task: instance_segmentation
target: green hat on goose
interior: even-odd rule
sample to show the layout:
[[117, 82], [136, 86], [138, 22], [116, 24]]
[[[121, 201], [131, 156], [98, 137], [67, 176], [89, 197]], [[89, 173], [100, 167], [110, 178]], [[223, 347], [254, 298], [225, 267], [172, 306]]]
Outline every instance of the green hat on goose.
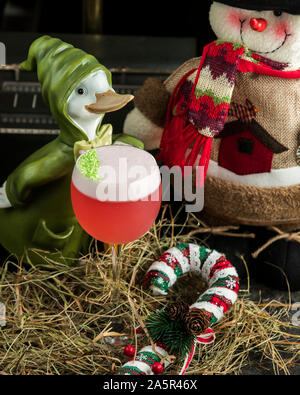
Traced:
[[[83, 129], [69, 114], [67, 109], [69, 97], [77, 90], [82, 95], [81, 100], [82, 105], [83, 117], [90, 116], [91, 118], [97, 114], [104, 114], [121, 108], [134, 98], [130, 95], [117, 95], [112, 88], [111, 72], [97, 61], [95, 57], [59, 39], [48, 36], [42, 36], [34, 41], [30, 46], [27, 60], [21, 63], [21, 68], [28, 71], [37, 71], [38, 79], [42, 86], [42, 95], [44, 100], [49, 107], [52, 114], [59, 126], [61, 131], [60, 135], [64, 142], [71, 145], [78, 140], [87, 138]], [[99, 90], [92, 93], [92, 100], [87, 94], [84, 98], [84, 89], [78, 89], [81, 83], [89, 77], [96, 74], [100, 75], [104, 82]]]

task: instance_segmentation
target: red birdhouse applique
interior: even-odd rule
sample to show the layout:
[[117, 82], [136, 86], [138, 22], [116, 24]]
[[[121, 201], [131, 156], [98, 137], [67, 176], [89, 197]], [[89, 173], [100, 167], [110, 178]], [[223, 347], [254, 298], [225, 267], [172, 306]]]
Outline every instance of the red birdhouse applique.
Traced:
[[222, 140], [220, 145], [218, 162], [220, 166], [233, 172], [238, 175], [245, 175], [263, 173], [271, 171], [274, 154], [279, 154], [288, 150], [288, 149], [276, 140], [255, 120], [258, 110], [248, 99], [245, 105], [232, 103], [228, 115], [238, 118], [238, 120], [226, 124], [223, 130], [217, 138], [221, 138]]

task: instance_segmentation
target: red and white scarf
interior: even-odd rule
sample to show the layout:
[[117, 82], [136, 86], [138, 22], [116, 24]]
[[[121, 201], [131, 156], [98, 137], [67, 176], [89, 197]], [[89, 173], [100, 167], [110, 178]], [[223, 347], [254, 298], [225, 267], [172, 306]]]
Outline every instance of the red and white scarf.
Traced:
[[206, 175], [211, 151], [212, 138], [218, 135], [223, 130], [227, 117], [235, 84], [237, 72], [263, 74], [280, 78], [300, 78], [300, 70], [291, 70], [285, 71], [290, 65], [276, 62], [250, 52], [241, 44], [237, 44], [226, 42], [216, 41], [204, 47], [199, 68], [191, 70], [180, 80], [173, 92], [169, 103], [166, 121], [160, 147], [159, 157], [168, 167], [179, 166], [183, 169], [186, 166], [194, 166], [200, 153], [200, 161], [196, 165], [204, 167], [204, 176]]

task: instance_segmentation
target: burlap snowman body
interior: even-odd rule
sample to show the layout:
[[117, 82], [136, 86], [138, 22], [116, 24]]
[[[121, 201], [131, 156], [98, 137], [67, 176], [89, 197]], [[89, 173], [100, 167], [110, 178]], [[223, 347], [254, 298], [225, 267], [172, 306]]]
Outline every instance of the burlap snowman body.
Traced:
[[[205, 204], [204, 215], [211, 220], [211, 224], [219, 222], [230, 223], [255, 227], [257, 247], [279, 233], [279, 237], [260, 253], [255, 262], [256, 271], [262, 274], [259, 279], [277, 288], [284, 288], [287, 279], [292, 290], [300, 289], [300, 245], [295, 234], [300, 227], [300, 181], [299, 150], [300, 122], [299, 114], [300, 102], [300, 2], [292, 1], [229, 1], [213, 2], [210, 12], [210, 24], [219, 41], [243, 46], [251, 52], [251, 63], [243, 53], [244, 60], [238, 66], [233, 86], [233, 91], [228, 102], [230, 106], [223, 125], [213, 135], [205, 185]], [[135, 102], [135, 108], [128, 116], [125, 123], [125, 133], [139, 137], [145, 144], [146, 149], [166, 148], [162, 143], [166, 129], [166, 114], [170, 98], [181, 80], [181, 88], [186, 94], [197, 77], [197, 70], [202, 58], [194, 58], [186, 62], [165, 81], [148, 80], [138, 93]], [[223, 74], [211, 78], [220, 80], [229, 73], [225, 63]], [[202, 72], [198, 85], [205, 84], [206, 75]], [[254, 244], [248, 248], [254, 252]], [[218, 99], [210, 93], [214, 101]], [[266, 229], [271, 226], [272, 232]]]

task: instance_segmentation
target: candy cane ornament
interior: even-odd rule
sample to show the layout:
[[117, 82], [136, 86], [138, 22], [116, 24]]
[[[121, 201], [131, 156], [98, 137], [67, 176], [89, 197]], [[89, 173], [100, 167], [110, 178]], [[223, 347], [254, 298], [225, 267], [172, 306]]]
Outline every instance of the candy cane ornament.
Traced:
[[[197, 344], [201, 343], [205, 344], [214, 342], [215, 335], [211, 327], [221, 320], [225, 314], [237, 300], [239, 288], [239, 279], [236, 270], [223, 254], [195, 244], [180, 244], [175, 247], [171, 248], [152, 264], [146, 275], [145, 282], [146, 287], [150, 289], [154, 295], [167, 295], [169, 288], [173, 286], [180, 277], [189, 272], [195, 273], [208, 283], [208, 289], [203, 293], [193, 305], [189, 306], [189, 312], [185, 316], [185, 326], [189, 323], [191, 327], [186, 327], [188, 333], [194, 326], [192, 315], [202, 314], [209, 322], [209, 327], [202, 333], [196, 335], [189, 351], [185, 357], [184, 363], [179, 375], [183, 375], [186, 371], [193, 358]], [[161, 360], [161, 356], [166, 357], [168, 354], [167, 348], [165, 344], [160, 344], [160, 350], [157, 355], [151, 346], [149, 346], [141, 350], [136, 359], [129, 362], [123, 366], [117, 374], [153, 374], [151, 367], [153, 364]], [[147, 361], [143, 360], [144, 353], [149, 351], [149, 347], [156, 358], [152, 354], [152, 359]], [[134, 373], [130, 373], [129, 366], [139, 368]], [[164, 361], [165, 367], [171, 362], [167, 357]]]
[[161, 357], [166, 358], [162, 364], [165, 369], [172, 361], [168, 358], [168, 353], [164, 347], [164, 346], [159, 344], [155, 344], [155, 349], [154, 351], [151, 345], [142, 348], [137, 354], [135, 360], [134, 358], [130, 359], [127, 363], [123, 365], [119, 371], [114, 374], [119, 375], [153, 375], [152, 366], [156, 363], [161, 363]]

